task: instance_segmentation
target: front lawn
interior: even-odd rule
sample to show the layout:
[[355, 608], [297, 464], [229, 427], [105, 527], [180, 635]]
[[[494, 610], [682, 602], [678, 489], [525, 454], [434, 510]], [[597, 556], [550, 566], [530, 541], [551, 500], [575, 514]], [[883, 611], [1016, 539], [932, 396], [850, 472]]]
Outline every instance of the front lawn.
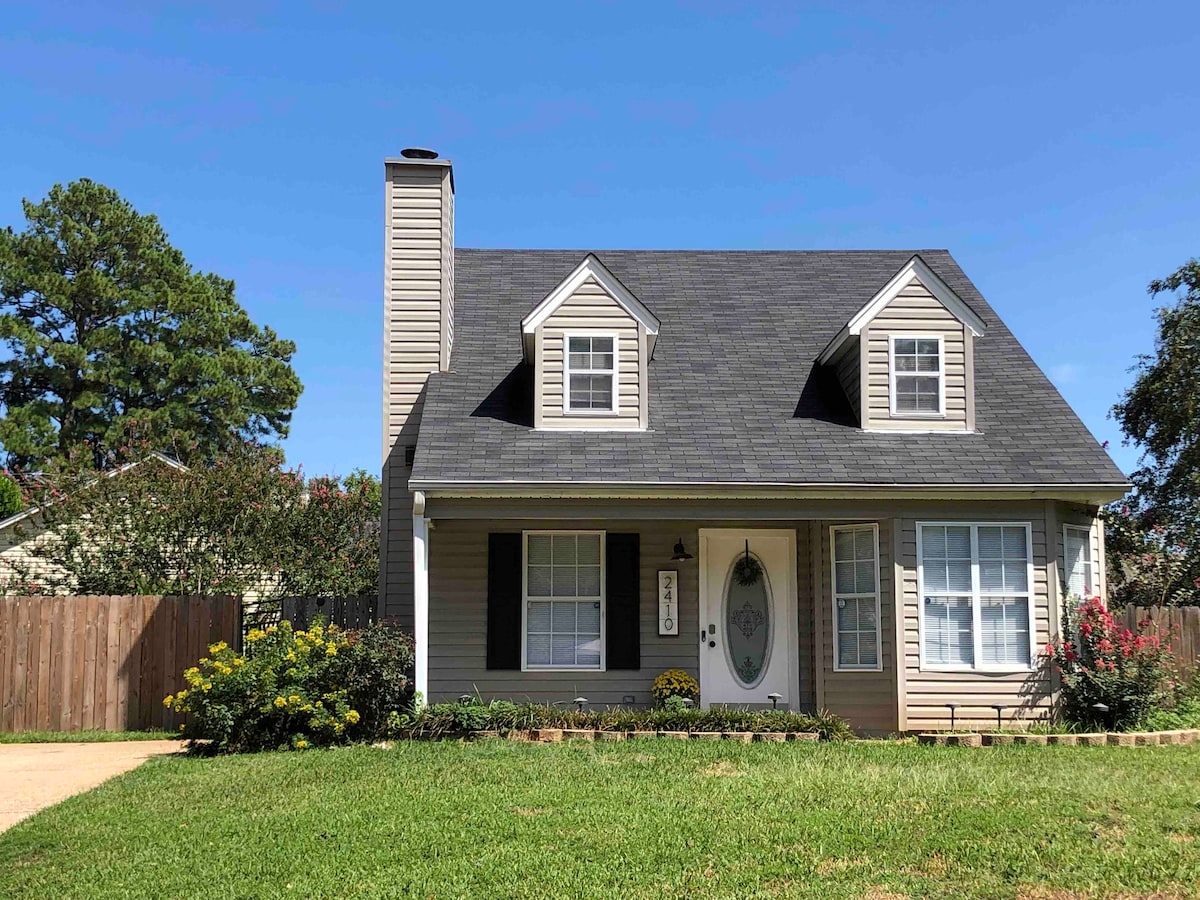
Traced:
[[409, 742], [388, 750], [365, 748], [213, 758], [163, 758], [14, 827], [0, 838], [0, 897], [754, 897], [1051, 897], [1163, 891], [1158, 896], [1193, 896], [1200, 879], [1200, 746], [1125, 748], [1014, 747], [966, 750], [880, 743], [755, 745], [654, 740], [622, 744], [533, 746], [497, 741], [473, 744]]

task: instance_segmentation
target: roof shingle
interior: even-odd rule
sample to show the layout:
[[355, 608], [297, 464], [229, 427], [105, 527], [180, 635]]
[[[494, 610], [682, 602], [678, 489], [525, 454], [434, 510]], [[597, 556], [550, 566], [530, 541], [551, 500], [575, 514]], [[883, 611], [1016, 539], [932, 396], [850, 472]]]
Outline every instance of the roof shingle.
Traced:
[[[649, 432], [590, 432], [535, 431], [531, 427], [531, 379], [521, 356], [520, 321], [589, 251], [457, 250], [456, 255], [455, 339], [451, 371], [430, 376], [412, 476], [413, 485], [437, 482], [570, 482], [839, 484], [1118, 484], [1127, 480], [946, 251], [595, 251], [596, 255], [662, 322], [649, 368]], [[916, 252], [984, 321], [988, 329], [975, 348], [977, 434], [892, 434], [864, 432], [847, 419], [844, 398], [813, 365], [817, 355], [845, 324]]]

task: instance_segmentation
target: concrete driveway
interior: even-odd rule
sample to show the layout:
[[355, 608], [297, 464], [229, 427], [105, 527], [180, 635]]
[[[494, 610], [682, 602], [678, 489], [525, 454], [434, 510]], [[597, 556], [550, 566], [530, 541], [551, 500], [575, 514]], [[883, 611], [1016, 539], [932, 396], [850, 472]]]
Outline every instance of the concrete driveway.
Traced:
[[166, 740], [90, 743], [2, 744], [0, 751], [0, 832], [38, 811], [78, 793], [90, 790], [110, 778], [135, 768], [150, 757], [178, 752], [183, 748], [181, 742]]

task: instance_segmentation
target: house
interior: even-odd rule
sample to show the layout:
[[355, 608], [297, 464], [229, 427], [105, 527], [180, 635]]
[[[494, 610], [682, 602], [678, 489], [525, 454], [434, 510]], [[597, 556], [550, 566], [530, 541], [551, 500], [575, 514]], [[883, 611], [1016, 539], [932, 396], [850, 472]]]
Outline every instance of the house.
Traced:
[[431, 702], [469, 694], [556, 703], [585, 695], [593, 706], [648, 703], [652, 679], [666, 668], [683, 668], [699, 679], [702, 703], [827, 708], [867, 734], [945, 727], [953, 703], [960, 722], [1035, 719], [1051, 709], [1056, 678], [1039, 650], [1057, 630], [1069, 595], [1104, 591], [1104, 544], [1097, 509], [1127, 491], [1125, 478], [946, 250], [793, 252], [454, 250], [454, 169], [429, 151], [413, 150], [385, 162], [384, 555], [380, 613], [413, 625], [417, 642], [416, 688]]
[[[0, 595], [49, 595], [67, 593], [71, 588], [71, 577], [62, 567], [36, 552], [37, 546], [53, 539], [54, 530], [47, 528], [41, 507], [33, 506], [0, 521]], [[144, 458], [120, 465], [108, 471], [105, 477], [119, 477], [152, 460], [181, 471], [187, 471], [187, 467], [175, 459], [157, 451], [152, 451]]]

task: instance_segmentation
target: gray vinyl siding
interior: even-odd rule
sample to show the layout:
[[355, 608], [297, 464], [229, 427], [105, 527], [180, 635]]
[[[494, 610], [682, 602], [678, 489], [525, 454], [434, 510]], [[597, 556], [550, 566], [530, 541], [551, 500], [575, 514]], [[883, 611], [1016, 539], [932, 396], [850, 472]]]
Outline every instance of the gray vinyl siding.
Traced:
[[453, 288], [454, 280], [453, 213], [454, 196], [451, 169], [446, 163], [388, 163], [385, 168], [384, 391], [383, 441], [384, 542], [381, 551], [381, 613], [411, 627], [413, 579], [412, 550], [412, 496], [407, 487], [409, 470], [405, 463], [408, 448], [415, 446], [423, 407], [423, 391], [429, 374], [449, 367], [453, 336]]
[[[800, 708], [822, 707], [843, 716], [859, 731], [875, 734], [948, 727], [947, 702], [959, 702], [958, 721], [982, 725], [995, 721], [994, 703], [1006, 703], [1005, 717], [1029, 721], [1049, 713], [1053, 680], [1041, 656], [1033, 672], [1002, 674], [921, 671], [916, 538], [916, 523], [941, 521], [1030, 523], [1033, 547], [1036, 648], [1044, 645], [1052, 632], [1051, 584], [1057, 585], [1060, 537], [1050, 539], [1053, 557], [1047, 558], [1047, 534], [1061, 533], [1061, 521], [1092, 514], [1054, 501], [744, 501], [731, 506], [703, 501], [641, 502], [511, 500], [503, 502], [436, 500], [428, 508], [436, 523], [431, 532], [430, 692], [434, 700], [478, 691], [485, 696], [557, 702], [583, 695], [599, 705], [620, 704], [625, 694], [647, 703], [652, 678], [667, 667], [680, 667], [698, 677], [699, 560], [670, 562], [673, 545], [679, 539], [696, 554], [700, 528], [795, 528], [797, 539], [798, 696]], [[600, 673], [493, 671], [486, 670], [487, 533], [540, 528], [591, 529], [640, 533], [642, 578], [642, 670]], [[882, 673], [833, 671], [833, 618], [829, 526], [869, 522], [879, 525]], [[681, 589], [679, 636], [657, 636], [657, 570], [678, 569]]]
[[948, 701], [961, 704], [956, 713], [957, 722], [964, 726], [994, 725], [997, 716], [992, 704], [1005, 703], [1004, 720], [1030, 721], [1046, 717], [1051, 712], [1053, 683], [1051, 669], [1043, 654], [1034, 655], [1034, 671], [1011, 674], [922, 671], [919, 636], [921, 599], [918, 593], [917, 522], [948, 521], [979, 522], [997, 521], [1027, 523], [1031, 526], [1034, 571], [1033, 594], [1035, 629], [1034, 649], [1045, 646], [1052, 632], [1050, 577], [1047, 554], [1047, 506], [1042, 503], [1023, 504], [982, 504], [969, 514], [940, 515], [935, 511], [912, 514], [906, 510], [899, 523], [904, 582], [902, 586], [906, 713], [907, 731], [949, 728]]
[[862, 381], [860, 344], [858, 338], [853, 338], [848, 343], [849, 348], [834, 364], [838, 380], [856, 418], [861, 422], [861, 389]]
[[[672, 547], [681, 536], [693, 552], [698, 543], [695, 524], [606, 521], [487, 521], [439, 520], [430, 534], [430, 621], [429, 692], [432, 703], [468, 694], [549, 703], [565, 703], [582, 694], [596, 707], [621, 705], [623, 696], [632, 695], [638, 705], [650, 704], [652, 679], [668, 668], [681, 668], [698, 678], [698, 564], [694, 561], [671, 563]], [[491, 670], [486, 669], [487, 577], [487, 545], [489, 532], [515, 532], [536, 529], [600, 529], [610, 532], [636, 532], [640, 533], [641, 601], [641, 668], [637, 670], [598, 672]], [[661, 568], [678, 570], [681, 596], [691, 600], [680, 604], [679, 635], [659, 637], [657, 613], [657, 573]]]
[[[642, 394], [644, 389], [642, 347], [639, 324], [594, 278], [589, 278], [550, 315], [538, 330], [536, 341], [537, 427], [550, 429], [629, 428], [645, 427]], [[617, 411], [615, 415], [566, 415], [563, 411], [564, 369], [564, 335], [577, 331], [609, 332], [618, 335]]]
[[[810, 573], [817, 605], [816, 633], [822, 637], [816, 645], [821, 664], [821, 685], [818, 705], [852, 722], [857, 731], [875, 735], [886, 735], [899, 730], [896, 672], [895, 601], [891, 546], [892, 519], [864, 520], [849, 522], [819, 521], [810, 523], [810, 546], [818, 550], [812, 557]], [[880, 635], [882, 671], [836, 671], [834, 655], [834, 616], [830, 526], [851, 524], [877, 524], [879, 543]]]
[[[962, 323], [950, 312], [918, 281], [914, 280], [874, 318], [863, 332], [866, 372], [866, 406], [863, 417], [864, 427], [874, 430], [930, 430], [961, 431], [973, 429], [973, 397], [968, 398], [968, 391], [973, 392], [973, 379], [967, 372], [972, 355], [966, 346], [971, 336]], [[891, 413], [889, 368], [889, 348], [891, 336], [942, 336], [944, 352], [945, 408], [941, 418], [895, 415]]]

